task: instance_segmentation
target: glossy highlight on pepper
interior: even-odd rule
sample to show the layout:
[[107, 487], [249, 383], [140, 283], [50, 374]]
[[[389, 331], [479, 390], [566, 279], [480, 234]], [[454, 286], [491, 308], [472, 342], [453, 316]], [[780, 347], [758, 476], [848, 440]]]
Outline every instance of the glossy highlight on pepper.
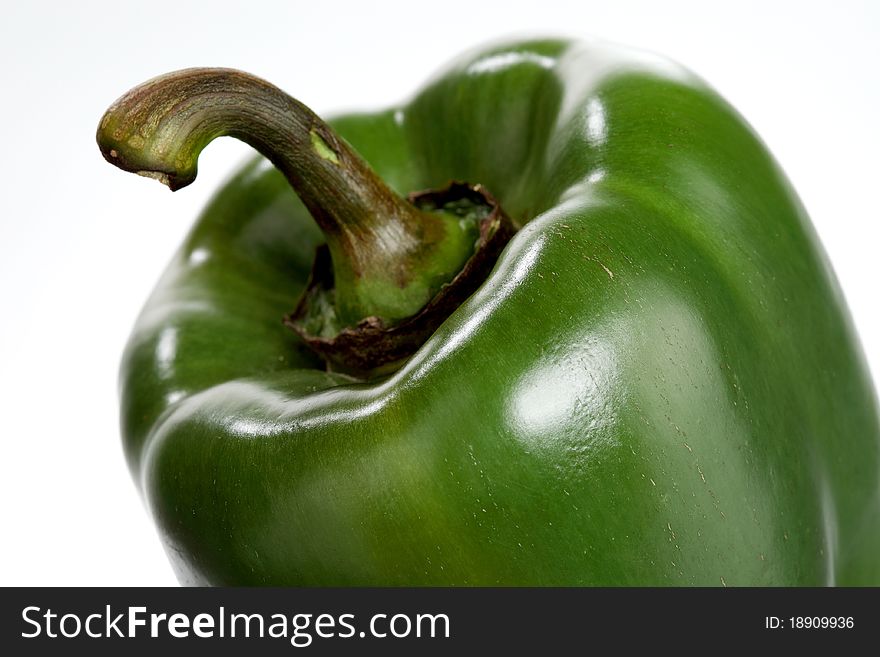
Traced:
[[[876, 397], [839, 289], [803, 207], [777, 164], [744, 120], [700, 79], [662, 58], [607, 44], [546, 39], [491, 46], [462, 55], [405, 104], [381, 112], [338, 117], [315, 146], [308, 121], [301, 142], [332, 172], [344, 144], [399, 196], [460, 181], [488, 189], [518, 229], [482, 282], [404, 362], [367, 376], [334, 370], [281, 322], [304, 292], [318, 245], [333, 239], [315, 202], [298, 198], [287, 175], [259, 156], [245, 165], [204, 210], [142, 311], [126, 350], [121, 373], [122, 429], [127, 459], [181, 583], [236, 585], [876, 585], [880, 583], [880, 438]], [[170, 180], [196, 169], [193, 157], [177, 169], [138, 160], [145, 144], [104, 144], [105, 157]], [[275, 153], [277, 139], [254, 145]], [[125, 140], [142, 134], [136, 120]]]

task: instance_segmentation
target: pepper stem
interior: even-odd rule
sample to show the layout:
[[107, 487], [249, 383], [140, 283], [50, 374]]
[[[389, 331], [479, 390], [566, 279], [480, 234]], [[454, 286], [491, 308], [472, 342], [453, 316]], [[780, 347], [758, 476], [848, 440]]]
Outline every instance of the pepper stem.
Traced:
[[246, 142], [266, 157], [284, 174], [325, 235], [331, 255], [335, 289], [335, 323], [340, 329], [372, 316], [390, 325], [419, 312], [460, 270], [473, 253], [479, 230], [475, 222], [462, 221], [460, 214], [419, 209], [389, 188], [341, 137], [307, 107], [268, 82], [232, 69], [205, 68], [184, 70], [157, 77], [129, 91], [109, 108], [100, 122], [96, 138], [105, 159], [124, 170], [156, 178], [175, 191], [191, 183], [196, 177], [198, 155], [215, 137], [231, 136]]

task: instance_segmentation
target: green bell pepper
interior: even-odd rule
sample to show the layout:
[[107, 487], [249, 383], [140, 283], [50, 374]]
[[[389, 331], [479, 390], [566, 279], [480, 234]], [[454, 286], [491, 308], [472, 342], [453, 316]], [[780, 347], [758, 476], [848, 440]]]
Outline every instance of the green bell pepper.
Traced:
[[[406, 104], [384, 112], [343, 116], [328, 125], [274, 87], [242, 73], [215, 69], [190, 70], [155, 79], [122, 97], [103, 118], [97, 137], [107, 160], [179, 188], [193, 180], [198, 152], [217, 135], [241, 137], [265, 155], [247, 163], [207, 206], [138, 318], [121, 366], [122, 431], [127, 458], [181, 583], [236, 585], [880, 585], [880, 436], [876, 398], [840, 291], [800, 201], [762, 143], [734, 110], [695, 75], [659, 57], [605, 45], [538, 39], [465, 54]], [[451, 180], [469, 183], [405, 199], [397, 194], [444, 186]]]

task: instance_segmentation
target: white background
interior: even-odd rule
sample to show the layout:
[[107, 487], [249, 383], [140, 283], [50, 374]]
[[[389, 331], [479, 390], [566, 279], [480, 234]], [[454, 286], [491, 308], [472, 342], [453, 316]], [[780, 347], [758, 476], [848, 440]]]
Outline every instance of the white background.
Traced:
[[806, 204], [845, 291], [872, 370], [880, 373], [880, 314], [877, 309], [880, 122], [880, 2], [726, 2], [613, 0], [499, 2], [436, 0], [421, 7], [417, 2], [160, 2], [15, 2], [4, 7], [0, 35], [3, 65], [0, 112], [0, 459], [0, 585], [168, 585], [176, 582], [124, 464], [118, 435], [116, 378], [119, 358], [133, 318], [205, 200], [249, 150], [233, 140], [218, 140], [202, 154], [198, 183], [173, 195], [156, 183], [119, 172], [103, 162], [93, 140], [97, 121], [109, 103], [128, 88], [160, 73], [189, 66], [228, 66], [248, 70], [278, 84], [322, 113], [383, 107], [406, 98], [436, 69], [464, 49], [509, 35], [596, 36], [661, 52], [687, 65], [710, 82], [746, 116], [774, 152]]

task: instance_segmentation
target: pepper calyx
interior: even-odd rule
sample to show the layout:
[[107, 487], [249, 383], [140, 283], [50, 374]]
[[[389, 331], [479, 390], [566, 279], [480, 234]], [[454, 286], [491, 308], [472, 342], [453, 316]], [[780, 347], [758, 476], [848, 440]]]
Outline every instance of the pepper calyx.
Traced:
[[410, 357], [458, 307], [485, 281], [502, 251], [515, 232], [514, 225], [493, 196], [481, 186], [454, 181], [443, 189], [414, 192], [408, 196], [409, 202], [422, 209], [459, 212], [462, 207], [478, 208], [482, 215], [479, 221], [479, 235], [472, 254], [458, 273], [447, 283], [414, 315], [390, 324], [373, 315], [361, 319], [357, 324], [337, 329], [333, 316], [334, 278], [329, 249], [324, 244], [318, 248], [306, 289], [294, 311], [286, 316], [282, 322], [301, 337], [310, 348], [327, 362], [329, 368], [362, 376], [386, 372]]

